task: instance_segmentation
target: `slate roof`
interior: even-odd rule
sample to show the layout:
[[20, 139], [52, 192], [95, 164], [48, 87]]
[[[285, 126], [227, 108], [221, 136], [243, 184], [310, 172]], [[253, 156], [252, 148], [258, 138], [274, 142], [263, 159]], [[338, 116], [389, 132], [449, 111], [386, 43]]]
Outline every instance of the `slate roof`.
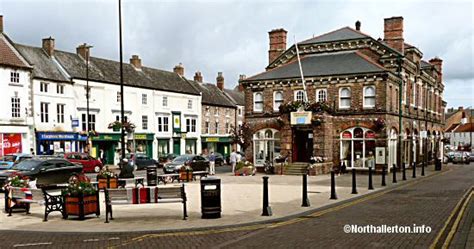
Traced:
[[[304, 77], [336, 75], [341, 75], [365, 73], [377, 73], [387, 71], [382, 67], [367, 57], [356, 51], [348, 51], [350, 52], [345, 52], [321, 54], [312, 55], [301, 58], [301, 61]], [[262, 80], [273, 79], [300, 78], [300, 73], [298, 63], [296, 60], [290, 63], [248, 78], [247, 80]]]
[[[175, 73], [147, 67], [142, 67], [142, 70], [136, 70], [131, 64], [123, 63], [124, 85], [158, 90], [198, 95], [199, 93], [189, 82]], [[89, 79], [102, 82], [106, 82], [114, 84], [119, 84], [120, 80], [119, 68], [120, 62], [95, 57], [91, 57], [89, 67]], [[62, 51], [55, 51], [55, 56], [68, 73], [74, 78], [86, 79], [86, 61], [76, 54]]]
[[235, 104], [241, 106], [245, 106], [245, 98], [244, 93], [236, 89], [224, 89], [224, 91], [227, 95], [233, 102]]
[[19, 44], [15, 44], [16, 49], [20, 52], [25, 59], [33, 66], [33, 77], [36, 78], [47, 79], [55, 81], [64, 82], [68, 82], [70, 81], [60, 70], [58, 66], [46, 53], [42, 48], [28, 46]]
[[309, 39], [301, 42], [298, 44], [306, 44], [319, 43], [336, 41], [343, 40], [350, 40], [355, 39], [370, 38], [370, 36], [364, 34], [349, 27], [344, 27], [339, 29], [338, 29]]
[[25, 63], [20, 56], [15, 51], [12, 43], [5, 34], [1, 33], [0, 34], [0, 65], [1, 65], [24, 68], [30, 68], [30, 66]]
[[420, 64], [421, 68], [426, 68], [434, 66], [428, 62], [427, 62], [423, 60], [421, 60]]
[[190, 82], [198, 91], [202, 93], [202, 104], [212, 105], [226, 107], [236, 108], [236, 106], [229, 97], [214, 84], [208, 83], [200, 83], [196, 81], [190, 81]]

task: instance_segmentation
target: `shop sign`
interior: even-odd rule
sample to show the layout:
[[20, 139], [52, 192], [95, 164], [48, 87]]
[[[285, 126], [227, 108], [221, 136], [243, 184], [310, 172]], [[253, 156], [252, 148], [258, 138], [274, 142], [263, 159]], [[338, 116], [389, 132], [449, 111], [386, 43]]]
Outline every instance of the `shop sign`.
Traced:
[[366, 138], [375, 138], [375, 133], [371, 131], [367, 131], [366, 134]]
[[304, 112], [292, 112], [290, 113], [291, 117], [291, 125], [304, 125], [311, 124], [312, 112], [308, 112], [302, 111]]
[[134, 137], [136, 140], [146, 140], [147, 138], [146, 134], [135, 134]]
[[71, 125], [74, 129], [74, 127], [79, 127], [79, 119], [78, 118], [75, 118], [71, 119]]
[[385, 147], [376, 147], [376, 164], [385, 164]]
[[180, 132], [181, 130], [181, 114], [178, 112], [173, 112], [173, 130], [176, 132]]
[[3, 149], [3, 155], [5, 155], [13, 153], [18, 153], [22, 152], [22, 135], [20, 134], [0, 134], [0, 136], [3, 136], [3, 141], [2, 145]]
[[39, 140], [76, 140], [77, 138], [77, 134], [69, 133], [39, 133]]
[[347, 131], [345, 131], [344, 133], [343, 131], [342, 138], [345, 139], [351, 139], [352, 137], [352, 136], [351, 132]]
[[219, 138], [217, 137], [209, 137], [204, 141], [209, 142], [219, 142]]
[[96, 141], [97, 140], [114, 141], [119, 141], [121, 136], [119, 135], [121, 134], [99, 134], [99, 136], [93, 137], [92, 136], [92, 140]]

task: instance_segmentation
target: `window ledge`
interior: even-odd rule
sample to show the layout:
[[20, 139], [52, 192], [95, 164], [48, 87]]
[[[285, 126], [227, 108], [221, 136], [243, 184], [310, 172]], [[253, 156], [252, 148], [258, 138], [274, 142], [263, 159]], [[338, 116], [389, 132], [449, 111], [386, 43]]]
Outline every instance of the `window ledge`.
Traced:
[[23, 84], [19, 83], [13, 83], [11, 82], [7, 85], [17, 87], [23, 87]]

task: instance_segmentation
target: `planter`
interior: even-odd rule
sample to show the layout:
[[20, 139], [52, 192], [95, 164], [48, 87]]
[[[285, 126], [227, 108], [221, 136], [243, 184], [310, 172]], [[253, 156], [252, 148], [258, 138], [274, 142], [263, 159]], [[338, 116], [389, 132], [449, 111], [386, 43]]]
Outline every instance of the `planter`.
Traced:
[[235, 176], [246, 176], [255, 175], [256, 169], [255, 167], [243, 167], [235, 171]]
[[[118, 187], [118, 182], [117, 178], [108, 178], [110, 179], [103, 178], [99, 178], [98, 181], [98, 189], [110, 188], [114, 189]], [[108, 183], [109, 181], [109, 185]]]
[[69, 215], [78, 216], [80, 220], [84, 220], [85, 215], [96, 214], [96, 216], [100, 216], [99, 198], [98, 191], [96, 194], [90, 195], [68, 196], [65, 197], [65, 205], [66, 213], [69, 217]]
[[191, 171], [188, 172], [184, 171], [180, 171], [179, 174], [179, 180], [182, 181], [192, 181], [193, 177], [193, 172]]
[[121, 130], [121, 127], [114, 127], [112, 128], [114, 132], [117, 132]]

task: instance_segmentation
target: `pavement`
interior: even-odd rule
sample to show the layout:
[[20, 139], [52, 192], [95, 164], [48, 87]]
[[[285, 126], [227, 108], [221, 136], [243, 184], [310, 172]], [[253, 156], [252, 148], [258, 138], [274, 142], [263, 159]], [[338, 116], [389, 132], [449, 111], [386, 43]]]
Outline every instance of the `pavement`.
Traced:
[[[48, 222], [42, 222], [44, 207], [32, 204], [31, 215], [26, 215], [22, 212], [15, 213], [10, 218], [4, 213], [0, 213], [0, 230], [11, 230], [61, 232], [98, 232], [163, 231], [217, 227], [239, 226], [259, 222], [270, 222], [290, 216], [296, 216], [301, 213], [346, 201], [395, 186], [391, 180], [391, 174], [386, 177], [387, 187], [381, 187], [381, 175], [374, 175], [374, 184], [375, 190], [368, 190], [368, 175], [357, 175], [358, 195], [351, 194], [351, 174], [336, 176], [337, 200], [330, 200], [330, 175], [308, 176], [308, 183], [309, 199], [312, 207], [302, 207], [302, 176], [291, 176], [269, 175], [269, 195], [270, 203], [273, 213], [272, 217], [262, 216], [262, 175], [250, 176], [232, 176], [227, 167], [218, 167], [217, 175], [222, 181], [222, 219], [201, 219], [200, 188], [199, 181], [187, 183], [185, 185], [188, 201], [188, 220], [182, 220], [182, 205], [178, 203], [138, 205], [114, 206], [114, 220], [105, 225], [105, 214], [104, 195], [100, 194], [101, 204], [101, 214], [99, 218], [92, 216], [83, 221], [71, 219], [63, 220], [59, 213], [50, 213]], [[426, 169], [426, 176], [432, 175], [436, 173], [432, 166]], [[407, 170], [407, 183], [416, 179], [411, 179], [411, 171]], [[400, 171], [398, 177], [399, 185], [402, 181]], [[146, 172], [141, 171], [137, 175], [142, 175]], [[0, 206], [4, 206], [2, 197]], [[418, 168], [418, 178], [420, 173]]]

